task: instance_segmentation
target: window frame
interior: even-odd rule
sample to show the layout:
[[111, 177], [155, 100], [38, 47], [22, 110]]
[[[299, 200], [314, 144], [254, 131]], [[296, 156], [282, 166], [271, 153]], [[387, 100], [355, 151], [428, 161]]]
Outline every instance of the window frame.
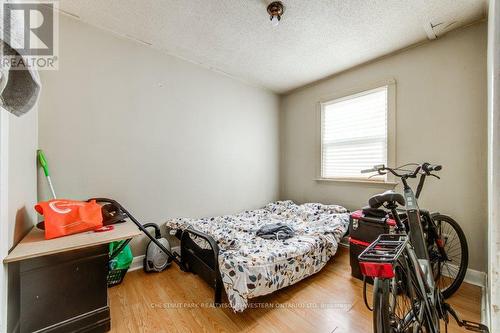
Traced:
[[396, 82], [393, 78], [366, 85], [346, 90], [333, 95], [327, 96], [323, 98], [317, 103], [316, 132], [316, 176], [315, 180], [318, 181], [367, 184], [388, 185], [392, 187], [396, 184], [393, 176], [389, 174], [385, 179], [375, 178], [377, 179], [370, 179], [360, 176], [359, 178], [353, 177], [322, 177], [323, 152], [323, 144], [322, 140], [323, 132], [323, 121], [324, 107], [331, 104], [345, 100], [360, 97], [383, 87], [387, 87], [387, 165], [392, 166], [396, 166]]

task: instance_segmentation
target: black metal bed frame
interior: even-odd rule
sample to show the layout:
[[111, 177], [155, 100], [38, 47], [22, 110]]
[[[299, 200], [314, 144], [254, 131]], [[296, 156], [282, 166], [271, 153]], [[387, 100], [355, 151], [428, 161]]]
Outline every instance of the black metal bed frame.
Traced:
[[[199, 276], [213, 288], [214, 288], [214, 305], [219, 306], [222, 301], [223, 284], [219, 268], [218, 257], [219, 249], [214, 239], [208, 235], [192, 228], [189, 228], [182, 231], [178, 231], [178, 237], [181, 242], [181, 269], [187, 272], [191, 272]], [[193, 240], [192, 236], [203, 239], [210, 245], [210, 249], [203, 249]]]

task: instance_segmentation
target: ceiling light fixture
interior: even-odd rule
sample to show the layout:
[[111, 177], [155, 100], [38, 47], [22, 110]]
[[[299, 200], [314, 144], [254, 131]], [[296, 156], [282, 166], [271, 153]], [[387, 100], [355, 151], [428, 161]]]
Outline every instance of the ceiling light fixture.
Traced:
[[274, 26], [278, 26], [279, 23], [284, 12], [284, 7], [281, 1], [274, 1], [268, 5], [267, 10], [270, 16], [271, 24]]

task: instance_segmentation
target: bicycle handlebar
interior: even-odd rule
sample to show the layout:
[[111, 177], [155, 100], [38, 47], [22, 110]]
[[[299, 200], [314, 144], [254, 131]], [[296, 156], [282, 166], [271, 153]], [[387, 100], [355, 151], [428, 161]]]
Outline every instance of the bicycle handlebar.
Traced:
[[361, 173], [366, 173], [377, 172], [381, 169], [383, 169], [386, 167], [383, 164], [381, 165], [377, 165], [372, 168], [368, 169], [361, 170]]
[[401, 174], [397, 172], [398, 168], [394, 169], [383, 165], [377, 165], [372, 168], [368, 169], [361, 170], [361, 173], [366, 173], [377, 172], [381, 175], [385, 171], [392, 173], [393, 175], [399, 178], [416, 178], [417, 174], [422, 170], [426, 175], [431, 175], [431, 172], [436, 171], [440, 171], [443, 167], [440, 165], [434, 165], [426, 162], [417, 166], [414, 171]]
[[442, 167], [441, 165], [433, 165], [426, 162], [422, 164], [422, 170], [429, 174], [434, 171], [439, 171], [443, 168]]

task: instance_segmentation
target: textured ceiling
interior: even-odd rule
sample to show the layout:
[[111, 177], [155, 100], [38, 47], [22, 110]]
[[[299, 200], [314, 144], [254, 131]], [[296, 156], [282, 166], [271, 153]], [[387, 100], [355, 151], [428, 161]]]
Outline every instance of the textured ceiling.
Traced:
[[279, 26], [272, 27], [266, 10], [268, 0], [61, 0], [60, 5], [62, 10], [77, 16], [85, 22], [146, 43], [169, 54], [186, 59], [251, 83], [266, 87], [278, 93], [285, 92], [426, 39], [427, 35], [424, 26], [444, 22], [437, 30], [453, 22], [449, 29], [455, 28], [483, 18], [486, 10], [486, 0], [282, 0], [286, 7], [285, 13]]

